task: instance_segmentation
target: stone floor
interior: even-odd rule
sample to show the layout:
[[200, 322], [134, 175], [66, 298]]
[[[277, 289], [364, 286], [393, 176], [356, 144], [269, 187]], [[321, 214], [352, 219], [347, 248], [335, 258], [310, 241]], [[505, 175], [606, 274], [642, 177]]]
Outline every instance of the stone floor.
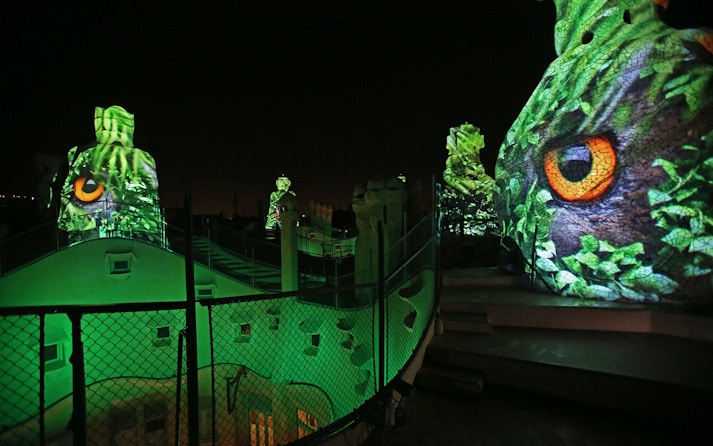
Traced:
[[405, 415], [395, 426], [375, 431], [365, 444], [369, 446], [385, 445], [394, 446], [432, 445], [537, 446], [594, 446], [645, 445], [649, 446], [696, 445], [713, 445], [713, 425], [701, 419], [680, 424], [666, 420], [665, 416], [655, 418], [616, 412], [579, 403], [570, 402], [506, 388], [487, 385], [480, 399], [466, 399], [442, 393], [416, 389], [405, 405]]

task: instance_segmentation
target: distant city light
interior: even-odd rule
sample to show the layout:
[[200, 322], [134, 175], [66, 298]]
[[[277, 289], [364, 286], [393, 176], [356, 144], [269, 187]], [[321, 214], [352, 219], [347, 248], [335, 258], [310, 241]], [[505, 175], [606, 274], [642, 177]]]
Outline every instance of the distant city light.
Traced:
[[29, 195], [8, 194], [0, 194], [0, 199], [18, 199], [34, 201], [36, 197]]

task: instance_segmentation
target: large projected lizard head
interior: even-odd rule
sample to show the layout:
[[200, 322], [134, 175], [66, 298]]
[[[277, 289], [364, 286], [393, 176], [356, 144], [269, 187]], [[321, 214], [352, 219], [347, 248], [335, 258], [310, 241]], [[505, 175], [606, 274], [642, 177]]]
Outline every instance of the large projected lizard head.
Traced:
[[556, 0], [555, 46], [558, 55], [509, 131], [500, 151], [496, 168], [496, 204], [505, 234], [514, 239], [527, 258], [534, 252], [534, 262], [538, 275], [557, 293], [579, 297], [656, 302], [710, 302], [712, 298], [713, 235], [713, 33], [702, 29], [677, 30], [666, 25], [660, 18], [665, 0]]

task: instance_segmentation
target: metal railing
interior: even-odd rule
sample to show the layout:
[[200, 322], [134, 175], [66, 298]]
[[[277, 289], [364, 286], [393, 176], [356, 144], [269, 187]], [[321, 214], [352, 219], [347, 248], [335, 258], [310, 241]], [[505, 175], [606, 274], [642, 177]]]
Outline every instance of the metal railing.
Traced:
[[65, 234], [58, 230], [56, 221], [48, 221], [37, 226], [1, 240], [0, 241], [0, 277], [21, 267], [34, 261], [68, 246], [67, 238]]
[[[281, 290], [279, 281], [281, 260], [279, 244], [238, 234], [224, 234], [216, 241], [210, 233], [202, 235], [197, 231], [193, 235], [194, 257], [197, 262], [211, 269], [268, 292], [276, 292]], [[8, 274], [26, 265], [72, 245], [68, 233], [57, 228], [56, 221], [48, 221], [38, 226], [7, 238], [0, 240], [0, 277]], [[300, 278], [304, 287], [328, 286], [338, 286], [342, 280], [347, 284], [352, 283], [347, 278], [353, 275], [353, 261], [347, 258], [326, 258], [319, 261], [305, 257], [301, 263]], [[172, 225], [164, 224], [160, 233], [151, 241], [136, 231], [104, 230], [100, 238], [132, 238], [151, 243], [161, 248], [185, 255], [185, 230]]]
[[315, 257], [340, 258], [346, 258], [355, 255], [354, 242], [357, 235], [357, 228], [352, 228], [348, 230], [333, 230], [328, 234], [323, 233], [316, 230], [309, 230], [300, 232], [298, 236], [298, 249], [302, 252]]
[[[57, 220], [50, 220], [13, 236], [0, 240], [0, 277], [5, 275], [32, 262], [79, 242], [99, 238], [120, 238], [141, 240], [169, 250], [170, 243], [166, 237], [166, 225], [158, 216], [156, 220], [147, 220], [147, 227], [154, 228], [138, 227], [131, 222], [130, 218], [122, 217], [120, 212], [116, 211], [112, 206], [121, 206], [121, 203], [114, 203], [103, 200], [92, 203], [103, 208], [84, 215], [84, 221], [93, 225], [93, 230], [68, 232], [60, 229]], [[160, 211], [156, 208], [152, 215], [160, 216]]]

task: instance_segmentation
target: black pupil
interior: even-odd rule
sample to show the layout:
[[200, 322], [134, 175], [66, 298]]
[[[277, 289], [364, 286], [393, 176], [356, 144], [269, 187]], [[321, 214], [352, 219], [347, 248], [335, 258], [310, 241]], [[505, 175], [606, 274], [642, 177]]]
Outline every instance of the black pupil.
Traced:
[[558, 166], [562, 175], [570, 182], [578, 182], [583, 180], [590, 174], [592, 166], [592, 159], [590, 149], [586, 146], [573, 146], [559, 152]]
[[88, 179], [85, 183], [82, 188], [82, 191], [86, 193], [91, 193], [97, 190], [98, 186], [98, 185], [94, 180], [90, 179]]

